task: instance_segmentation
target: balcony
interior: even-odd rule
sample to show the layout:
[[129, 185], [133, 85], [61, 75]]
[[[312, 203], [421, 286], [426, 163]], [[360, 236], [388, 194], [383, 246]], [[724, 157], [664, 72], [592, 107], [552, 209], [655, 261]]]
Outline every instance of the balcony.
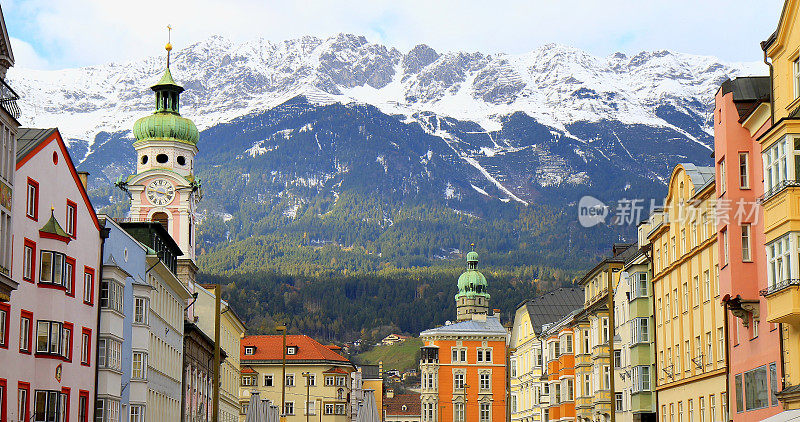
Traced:
[[786, 180], [780, 182], [770, 189], [763, 194], [760, 199], [762, 203], [767, 201], [788, 187], [800, 187], [800, 181], [796, 180]]
[[766, 297], [768, 308], [767, 320], [772, 323], [781, 323], [800, 324], [800, 279], [788, 279], [775, 284], [761, 291], [761, 295]]
[[3, 109], [16, 119], [19, 119], [20, 115], [20, 110], [17, 101], [19, 97], [3, 79], [0, 79], [0, 106]]

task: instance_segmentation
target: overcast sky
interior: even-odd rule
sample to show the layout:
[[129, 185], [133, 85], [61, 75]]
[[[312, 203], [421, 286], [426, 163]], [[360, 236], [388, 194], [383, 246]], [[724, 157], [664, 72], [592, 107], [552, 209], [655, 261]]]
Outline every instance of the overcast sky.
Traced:
[[341, 32], [365, 35], [370, 41], [384, 43], [405, 52], [416, 44], [425, 43], [440, 51], [464, 50], [468, 51], [524, 53], [550, 41], [577, 47], [602, 57], [618, 51], [626, 53], [665, 49], [688, 53], [716, 56], [726, 61], [762, 61], [759, 45], [777, 26], [784, 0], [392, 0], [135, 0], [3, 0], [2, 6], [17, 64], [22, 68], [56, 69], [125, 61], [161, 53], [166, 39], [166, 24], [173, 25], [173, 44], [177, 50], [216, 33], [239, 42], [261, 37], [274, 41], [305, 35], [325, 36]]

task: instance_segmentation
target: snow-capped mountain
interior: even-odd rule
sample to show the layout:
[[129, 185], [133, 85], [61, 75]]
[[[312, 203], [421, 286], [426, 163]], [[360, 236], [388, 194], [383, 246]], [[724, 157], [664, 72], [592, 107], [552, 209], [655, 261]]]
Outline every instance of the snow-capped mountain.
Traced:
[[[531, 230], [530, 215], [551, 215], [535, 207], [542, 204], [560, 210], [587, 194], [606, 200], [663, 197], [665, 181], [676, 162], [710, 163], [712, 135], [710, 119], [715, 91], [726, 78], [765, 73], [760, 64], [724, 63], [714, 58], [662, 51], [596, 57], [574, 48], [550, 44], [520, 55], [436, 51], [422, 44], [405, 53], [355, 35], [342, 34], [325, 39], [306, 37], [275, 43], [261, 39], [238, 44], [216, 36], [172, 53], [172, 75], [187, 89], [181, 96], [181, 113], [194, 120], [201, 131], [196, 169], [205, 186], [203, 213], [214, 220], [215, 234], [199, 233], [209, 250], [226, 242], [269, 233], [299, 233], [322, 242], [367, 245], [370, 252], [392, 256], [388, 245], [428, 243], [401, 250], [431, 258], [443, 253], [431, 247], [464, 248], [463, 237], [498, 238], [493, 250], [511, 251], [524, 245], [525, 252], [560, 262], [563, 258], [551, 253], [584, 237], [584, 244], [596, 240], [583, 232], [569, 232], [552, 224], [523, 235], [521, 227]], [[55, 71], [11, 70], [11, 85], [21, 94], [24, 125], [60, 128], [81, 168], [92, 172], [92, 200], [97, 207], [121, 205], [110, 184], [135, 170], [130, 130], [136, 119], [153, 111], [153, 95], [149, 88], [162, 74], [166, 57], [158, 56], [129, 62]], [[435, 208], [436, 223], [418, 216]], [[463, 218], [481, 223], [465, 229]]]
[[[554, 44], [545, 45], [529, 53], [517, 55], [455, 52], [441, 53], [421, 44], [405, 54], [391, 47], [368, 42], [363, 36], [343, 34], [325, 39], [306, 37], [275, 43], [262, 39], [236, 44], [218, 35], [175, 52], [172, 58], [173, 75], [188, 89], [182, 99], [184, 111], [203, 129], [244, 115], [267, 110], [301, 93], [317, 104], [356, 102], [375, 106], [385, 113], [411, 117], [421, 112], [477, 123], [486, 131], [498, 130], [503, 117], [521, 111], [543, 124], [562, 130], [574, 122], [610, 120], [626, 124], [642, 124], [677, 129], [693, 140], [696, 136], [658, 113], [659, 107], [670, 106], [680, 113], [703, 118], [720, 83], [726, 78], [744, 74], [764, 73], [761, 64], [725, 64], [714, 58], [661, 51], [640, 53], [631, 57], [619, 53], [601, 59], [577, 49]], [[12, 68], [10, 75], [16, 90], [22, 93], [23, 124], [35, 126], [58, 126], [67, 138], [87, 140], [91, 146], [95, 134], [129, 129], [135, 120], [153, 109], [149, 87], [163, 72], [165, 57], [157, 55], [143, 60], [48, 72]], [[708, 133], [710, 128], [704, 123], [701, 128]]]

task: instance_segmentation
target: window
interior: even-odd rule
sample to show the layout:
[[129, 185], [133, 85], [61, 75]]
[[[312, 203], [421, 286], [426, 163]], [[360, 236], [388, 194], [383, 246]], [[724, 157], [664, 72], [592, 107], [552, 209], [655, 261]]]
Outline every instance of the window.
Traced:
[[665, 297], [665, 312], [664, 317], [665, 315], [665, 321], [668, 322], [671, 320], [672, 316], [670, 309], [670, 294], [666, 292]]
[[346, 409], [345, 404], [337, 404], [339, 403], [335, 404], [335, 414], [338, 415], [343, 415], [346, 413]]
[[73, 201], [67, 200], [66, 208], [65, 231], [69, 236], [74, 238], [76, 233], [76, 224], [77, 206]]
[[75, 259], [66, 257], [64, 263], [64, 268], [63, 275], [64, 285], [66, 290], [66, 294], [73, 297], [75, 296], [74, 289], [75, 291]]
[[685, 281], [682, 285], [683, 293], [683, 311], [684, 313], [688, 312], [689, 304], [689, 290], [688, 286], [686, 282]]
[[795, 98], [800, 98], [800, 58], [794, 60], [792, 64], [793, 70], [794, 94]]
[[264, 375], [264, 386], [268, 387], [272, 387], [274, 383], [274, 379], [272, 374], [268, 374]]
[[20, 383], [20, 385], [18, 388], [17, 413], [18, 419], [21, 421], [26, 421], [30, 420], [29, 401], [29, 385]]
[[[464, 403], [456, 402], [454, 405], [454, 422], [465, 422], [465, 410]], [[512, 396], [512, 412], [516, 412], [516, 396]]]
[[[590, 341], [589, 330], [583, 330], [584, 349], [583, 352], [585, 354], [589, 354], [590, 352]], [[541, 366], [541, 361], [539, 361], [539, 365]]]
[[566, 389], [565, 387], [566, 395], [566, 401], [573, 401], [574, 399], [574, 380], [572, 379], [567, 379], [566, 382]]
[[247, 375], [242, 375], [241, 380], [241, 385], [244, 386], [254, 386], [255, 384], [255, 376]]
[[458, 372], [454, 374], [454, 387], [457, 391], [458, 390], [464, 389], [465, 381], [465, 374], [462, 372]]
[[584, 396], [589, 396], [591, 395], [590, 376], [589, 374], [584, 374], [584, 377], [583, 384], [584, 382], [583, 391]]
[[648, 286], [647, 273], [643, 272], [632, 273], [631, 278], [632, 298], [648, 297]]
[[96, 401], [95, 420], [97, 422], [116, 422], [120, 420], [120, 401], [109, 399], [99, 399]]
[[479, 376], [479, 386], [480, 390], [489, 390], [490, 388], [490, 374], [486, 373], [481, 373]]
[[132, 379], [143, 380], [147, 379], [147, 354], [142, 352], [133, 352], [132, 361], [132, 368], [131, 377]]
[[678, 289], [676, 288], [674, 289], [673, 290], [673, 317], [677, 319], [679, 312], [679, 304]]
[[59, 420], [60, 408], [62, 404], [62, 395], [60, 391], [52, 390], [36, 390], [34, 393], [34, 415], [33, 420], [37, 422], [42, 421], [42, 422], [57, 421]]
[[779, 402], [777, 397], [778, 389], [778, 381], [777, 376], [776, 363], [774, 362], [769, 364], [770, 378], [771, 403], [772, 406], [777, 406]]
[[71, 362], [72, 358], [72, 324], [66, 322], [62, 325], [64, 325], [62, 337], [62, 347], [61, 354], [66, 360]]
[[295, 379], [294, 374], [287, 374], [285, 380], [285, 385], [288, 386], [294, 386], [295, 384]]
[[615, 393], [615, 409], [620, 412], [623, 411], [623, 394], [621, 393]]
[[54, 354], [59, 354], [61, 351], [61, 345], [63, 325], [61, 322], [47, 321], [40, 321], [37, 322], [37, 340], [36, 353]]
[[[143, 297], [134, 297], [134, 323], [141, 324], [147, 324], [148, 320], [148, 310], [149, 308], [147, 299]], [[247, 350], [247, 348], [244, 349]]]
[[120, 371], [121, 369], [121, 344], [119, 341], [111, 339], [99, 339], [98, 352], [98, 367]]
[[89, 366], [90, 362], [91, 350], [91, 330], [86, 328], [82, 328], [81, 345], [81, 364], [85, 366]]
[[490, 403], [487, 403], [483, 402], [485, 403], [480, 403], [479, 412], [479, 418], [480, 422], [489, 422], [490, 420]]
[[742, 261], [746, 262], [750, 262], [752, 260], [751, 255], [750, 228], [751, 228], [750, 224], [745, 224], [741, 226], [742, 257]]
[[706, 413], [705, 408], [705, 398], [703, 397], [699, 397], [699, 422], [705, 422], [706, 418], [705, 417]]
[[342, 376], [337, 376], [336, 379], [336, 385], [339, 386], [346, 386], [346, 377]]
[[658, 322], [660, 326], [662, 322], [663, 323], [662, 303], [662, 299], [658, 297], [657, 301], [656, 314], [657, 322]]
[[720, 179], [720, 193], [722, 194], [726, 192], [726, 174], [725, 159], [724, 157], [719, 161]]
[[[50, 284], [64, 287], [69, 294], [73, 290], [72, 283], [72, 276], [74, 268], [74, 260], [68, 259], [63, 253], [42, 250], [40, 253], [40, 267], [39, 282], [43, 284]], [[71, 266], [67, 266], [68, 262]]]
[[305, 414], [308, 415], [314, 415], [316, 414], [315, 409], [315, 402], [313, 401], [307, 401], [305, 407]]
[[307, 384], [310, 386], [315, 386], [315, 375], [313, 374], [309, 374], [307, 378]]
[[603, 344], [608, 343], [609, 338], [609, 323], [608, 318], [602, 318], [602, 342]]
[[84, 274], [84, 303], [89, 304], [93, 304], [94, 280], [94, 271], [86, 266]]
[[288, 348], [287, 346], [287, 355], [295, 355], [297, 351], [297, 348], [293, 346], [289, 346]]
[[4, 303], [0, 303], [0, 348], [8, 348], [10, 327], [10, 316], [9, 318], [10, 310], [10, 306]]
[[650, 383], [650, 366], [643, 365], [641, 366], [633, 366], [632, 378], [633, 380], [632, 391], [635, 392], [650, 391], [651, 388]]
[[747, 411], [764, 408], [769, 406], [769, 401], [768, 376], [767, 365], [748, 371], [743, 374], [737, 374], [735, 380], [737, 412]]
[[710, 300], [711, 296], [711, 288], [710, 283], [711, 285], [710, 276], [710, 271], [705, 269], [704, 274], [704, 299], [703, 297], [704, 302], [706, 302]]
[[284, 403], [284, 414], [287, 415], [294, 415], [294, 402], [292, 401], [288, 401]]
[[684, 421], [683, 417], [684, 413], [684, 408], [683, 403], [684, 402], [680, 401], [678, 403], [678, 420], [679, 422], [683, 422]]
[[709, 420], [712, 421], [716, 421], [717, 414], [716, 407], [716, 396], [712, 393], [709, 397]]
[[723, 257], [722, 264], [726, 266], [729, 261], [729, 250], [728, 233], [727, 229], [723, 229], [721, 232], [722, 241]]
[[720, 400], [722, 409], [723, 419], [724, 420], [729, 420], [728, 410], [727, 403], [727, 394], [725, 393], [720, 393]]
[[477, 361], [480, 362], [491, 362], [491, 350], [489, 349], [478, 349], [477, 352]]
[[130, 417], [129, 422], [145, 422], [145, 410], [144, 406], [140, 405], [130, 405]]
[[99, 296], [101, 308], [114, 310], [121, 313], [123, 310], [123, 286], [115, 281], [109, 280], [102, 280], [100, 286], [100, 296]]
[[249, 346], [244, 348], [244, 354], [247, 355], [253, 355], [254, 353], [254, 347], [249, 347]]
[[28, 180], [27, 187], [26, 211], [26, 215], [30, 218], [38, 221], [38, 217], [39, 183], [29, 178]]
[[[705, 336], [706, 344], [706, 364], [709, 365], [713, 362], [713, 346], [712, 335], [710, 331], [706, 332]], [[698, 353], [699, 351], [699, 346], [698, 348]]]
[[690, 399], [687, 401], [688, 405], [688, 418], [689, 422], [694, 422], [694, 410], [693, 401], [694, 400]]
[[613, 358], [614, 360], [614, 368], [618, 368], [622, 367], [622, 354], [621, 350], [614, 350]]
[[325, 376], [325, 386], [334, 386], [335, 384], [335, 377], [333, 376]]
[[326, 403], [324, 409], [324, 414], [329, 415], [335, 414], [334, 413], [335, 409], [334, 404], [330, 403]]
[[717, 360], [720, 361], [724, 360], [725, 352], [725, 346], [726, 348], [724, 337], [723, 328], [718, 328], [717, 331], [718, 352], [717, 356]]
[[609, 389], [611, 384], [610, 379], [611, 381], [611, 375], [610, 368], [608, 365], [604, 365], [606, 366], [603, 366], [603, 380], [604, 384], [603, 385], [603, 389]]
[[701, 301], [700, 292], [700, 287], [699, 276], [694, 276], [693, 279], [694, 294], [692, 299], [694, 307], [697, 307]]
[[79, 391], [78, 419], [78, 422], [88, 422], [88, 405], [89, 395], [88, 391]]
[[564, 353], [572, 354], [573, 352], [573, 338], [571, 334], [567, 334], [565, 337], [565, 342]]
[[749, 180], [749, 154], [745, 152], [739, 154], [739, 170], [740, 188], [745, 189], [750, 189]]
[[762, 156], [764, 163], [764, 188], [767, 195], [781, 188], [788, 179], [787, 168], [787, 140], [784, 139], [775, 143], [766, 150], [762, 152]]
[[516, 360], [510, 360], [510, 375], [512, 378], [516, 378], [517, 376], [517, 364]]
[[24, 239], [23, 260], [23, 279], [28, 281], [32, 281], [35, 276], [35, 267], [34, 263], [36, 247], [36, 243], [28, 239]]

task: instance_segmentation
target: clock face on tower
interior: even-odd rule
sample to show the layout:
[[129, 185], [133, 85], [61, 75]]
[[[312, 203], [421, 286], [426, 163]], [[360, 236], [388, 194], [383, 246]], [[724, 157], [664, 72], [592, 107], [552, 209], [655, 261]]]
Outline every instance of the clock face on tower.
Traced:
[[162, 206], [170, 203], [174, 199], [175, 190], [172, 184], [168, 181], [164, 179], [156, 179], [149, 184], [146, 189], [146, 194], [149, 201], [155, 205]]

